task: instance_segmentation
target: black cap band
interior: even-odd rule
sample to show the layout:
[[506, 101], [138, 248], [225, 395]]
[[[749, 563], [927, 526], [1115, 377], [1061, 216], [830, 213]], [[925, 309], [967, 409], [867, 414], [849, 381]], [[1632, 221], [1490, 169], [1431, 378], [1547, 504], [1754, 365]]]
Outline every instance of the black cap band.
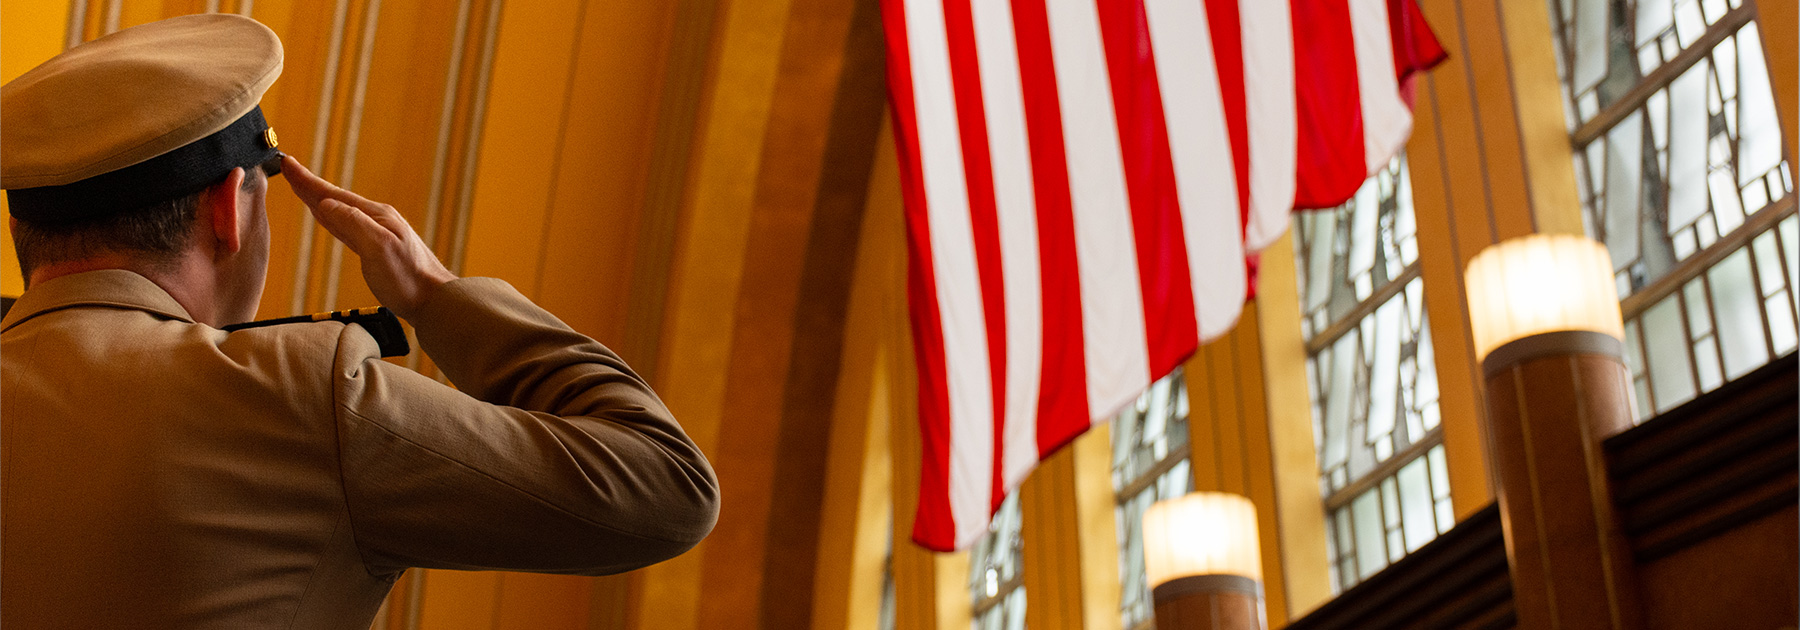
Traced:
[[7, 190], [10, 213], [21, 220], [42, 224], [68, 223], [140, 209], [161, 202], [196, 193], [220, 181], [232, 168], [257, 166], [281, 155], [266, 137], [268, 126], [259, 107], [254, 107], [249, 112], [218, 132], [169, 152], [131, 166], [63, 185]]

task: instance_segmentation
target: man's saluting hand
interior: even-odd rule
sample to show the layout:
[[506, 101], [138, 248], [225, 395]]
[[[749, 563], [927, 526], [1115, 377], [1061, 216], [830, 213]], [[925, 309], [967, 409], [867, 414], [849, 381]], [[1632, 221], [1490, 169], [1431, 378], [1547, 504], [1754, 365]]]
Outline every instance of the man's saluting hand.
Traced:
[[308, 206], [316, 220], [360, 257], [364, 277], [377, 300], [405, 319], [438, 287], [457, 278], [442, 263], [393, 206], [373, 201], [318, 177], [291, 155], [283, 156], [283, 173], [297, 197]]

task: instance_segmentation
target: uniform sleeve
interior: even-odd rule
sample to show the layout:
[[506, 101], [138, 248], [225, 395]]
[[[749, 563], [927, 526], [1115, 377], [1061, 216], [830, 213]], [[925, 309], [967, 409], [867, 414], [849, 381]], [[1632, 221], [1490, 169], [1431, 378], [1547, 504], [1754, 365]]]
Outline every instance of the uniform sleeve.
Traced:
[[335, 379], [342, 477], [352, 533], [372, 573], [386, 573], [410, 567], [513, 570], [597, 575], [625, 571], [668, 559], [692, 547], [710, 532], [717, 518], [718, 484], [709, 463], [647, 384], [606, 347], [572, 330], [499, 280], [469, 277], [442, 286], [412, 318], [421, 346], [460, 391], [380, 359], [372, 338], [348, 327], [340, 337]]

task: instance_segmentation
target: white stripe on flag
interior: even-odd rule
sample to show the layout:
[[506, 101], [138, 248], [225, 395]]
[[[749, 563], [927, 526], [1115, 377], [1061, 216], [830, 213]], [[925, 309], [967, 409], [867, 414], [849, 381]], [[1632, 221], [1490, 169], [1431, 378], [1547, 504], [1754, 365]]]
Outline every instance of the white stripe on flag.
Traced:
[[1172, 156], [1200, 340], [1209, 340], [1228, 332], [1240, 314], [1246, 291], [1246, 275], [1233, 152], [1219, 148], [1231, 146], [1204, 4], [1191, 0], [1147, 0], [1146, 9]]
[[1134, 238], [1117, 128], [1094, 0], [1049, 0], [1047, 4], [1052, 52], [1064, 128], [1082, 306], [1086, 381], [1091, 418], [1108, 418], [1112, 412], [1134, 399], [1149, 383], [1145, 325]]
[[1013, 20], [1009, 2], [975, 0], [971, 5], [992, 164], [1004, 284], [1007, 352], [1002, 470], [1003, 486], [1009, 491], [1016, 488], [1038, 463], [1039, 452], [1036, 435], [1042, 356], [1042, 300], [1035, 199]]
[[1250, 207], [1244, 246], [1251, 251], [1259, 251], [1279, 239], [1288, 227], [1296, 188], [1298, 137], [1291, 5], [1285, 0], [1248, 0], [1239, 3], [1243, 47], [1250, 174]]
[[1364, 133], [1366, 174], [1372, 176], [1403, 149], [1412, 127], [1412, 112], [1400, 98], [1392, 44], [1386, 0], [1349, 0], [1351, 27], [1354, 39]]
[[979, 288], [972, 229], [950, 71], [946, 30], [941, 0], [906, 0], [907, 29], [913, 74], [923, 176], [942, 325], [950, 416], [949, 504], [956, 529], [956, 545], [963, 548], [984, 532], [990, 514], [993, 456], [992, 396], [982, 296]]

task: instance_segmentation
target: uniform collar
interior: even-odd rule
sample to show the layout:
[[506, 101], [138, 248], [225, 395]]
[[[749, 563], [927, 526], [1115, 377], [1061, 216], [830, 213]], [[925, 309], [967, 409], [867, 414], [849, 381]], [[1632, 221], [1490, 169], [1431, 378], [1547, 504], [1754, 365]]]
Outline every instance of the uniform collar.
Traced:
[[163, 289], [148, 279], [132, 271], [112, 269], [85, 272], [58, 277], [34, 286], [20, 297], [0, 323], [0, 331], [8, 330], [29, 319], [53, 311], [78, 307], [104, 307], [145, 311], [163, 317], [190, 323], [195, 322], [185, 309]]

